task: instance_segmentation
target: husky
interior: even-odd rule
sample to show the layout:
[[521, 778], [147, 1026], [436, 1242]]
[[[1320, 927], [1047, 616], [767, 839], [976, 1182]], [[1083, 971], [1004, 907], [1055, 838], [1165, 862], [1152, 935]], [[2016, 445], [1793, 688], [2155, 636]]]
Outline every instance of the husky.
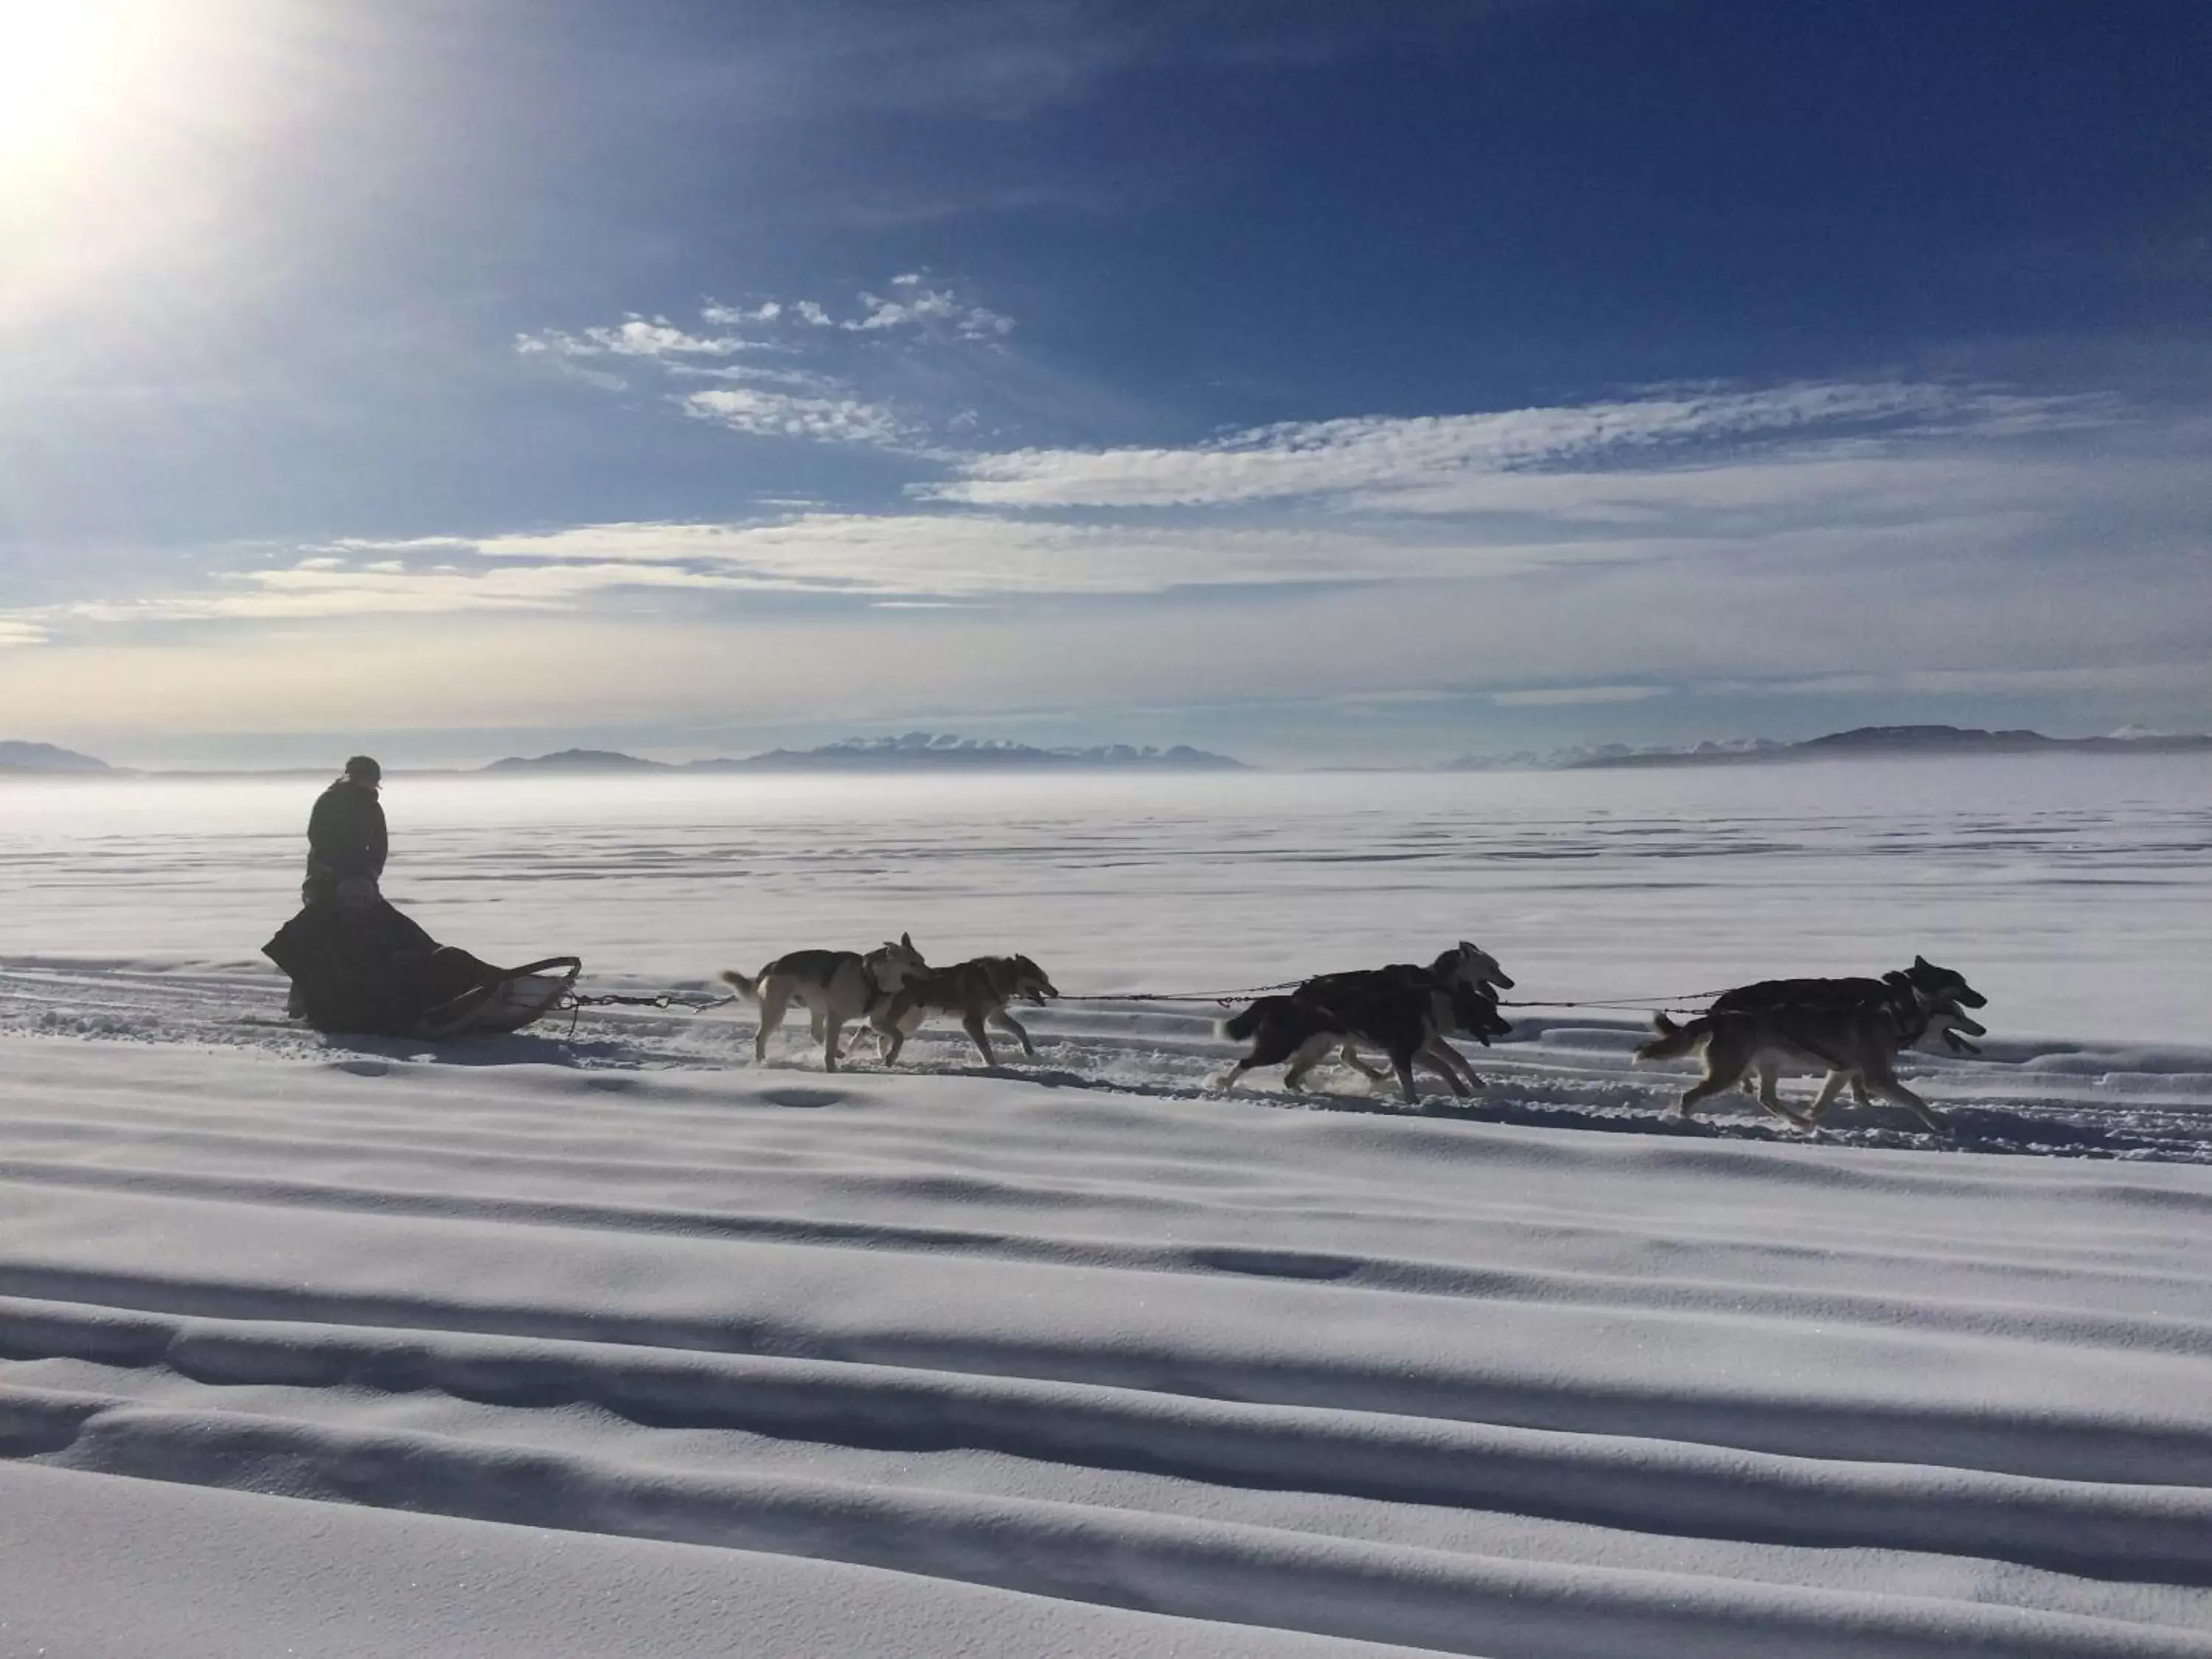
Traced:
[[984, 1026], [988, 1021], [1016, 1036], [1026, 1057], [1036, 1053], [1027, 1030], [1008, 1011], [1009, 1004], [1021, 1000], [1040, 1008], [1060, 994], [1043, 970], [1030, 957], [1020, 955], [978, 957], [940, 969], [926, 970], [911, 976], [868, 1015], [884, 1065], [896, 1064], [905, 1041], [931, 1012], [957, 1013], [988, 1066], [998, 1064]]
[[[1384, 1050], [1409, 1104], [1419, 1103], [1413, 1068], [1418, 1058], [1442, 1073], [1455, 1096], [1467, 1097], [1485, 1085], [1441, 1037], [1462, 1018], [1457, 999], [1467, 998], [1465, 1018], [1484, 1024], [1495, 1018], [1495, 1004], [1466, 984], [1442, 987], [1431, 981], [1402, 981], [1382, 970], [1370, 975], [1343, 975], [1347, 981], [1319, 996], [1301, 990], [1260, 998], [1217, 1028], [1224, 1037], [1252, 1044], [1219, 1085], [1230, 1088], [1250, 1068], [1286, 1063], [1285, 1086], [1297, 1090], [1307, 1071], [1331, 1049], [1363, 1042]], [[1358, 1069], [1378, 1079], [1384, 1074], [1361, 1065]]]
[[805, 950], [780, 957], [751, 977], [727, 970], [720, 976], [745, 999], [757, 1002], [762, 1012], [755, 1043], [756, 1064], [764, 1063], [769, 1038], [778, 1029], [791, 1001], [801, 1001], [809, 1010], [813, 1036], [823, 1043], [824, 1070], [836, 1071], [842, 1030], [852, 1020], [866, 1018], [886, 1003], [908, 980], [927, 970], [927, 963], [904, 933], [899, 939], [863, 954], [848, 951]]
[[[1892, 972], [1881, 980], [1769, 981], [1723, 994], [1704, 1014], [1680, 1027], [1663, 1014], [1655, 1016], [1656, 1036], [1635, 1050], [1638, 1060], [1673, 1059], [1702, 1048], [1705, 1075], [1682, 1095], [1678, 1109], [1686, 1119], [1699, 1103], [1741, 1082], [1767, 1110], [1801, 1127], [1811, 1127], [1848, 1082], [1863, 1102], [1869, 1091], [1904, 1105], [1933, 1132], [1944, 1133], [1948, 1127], [1922, 1098], [1897, 1079], [1893, 1067], [1898, 1054], [1938, 1028], [1986, 1034], [1959, 1005], [1986, 1006], [1961, 975], [1916, 957], [1913, 969]], [[1792, 1111], [1778, 1098], [1776, 1081], [1784, 1065], [1823, 1069], [1827, 1073], [1818, 1096], [1805, 1114]]]
[[1299, 984], [1293, 994], [1324, 996], [1351, 988], [1385, 981], [1399, 985], [1468, 985], [1495, 999], [1497, 990], [1515, 988], [1515, 981], [1505, 975], [1494, 957], [1471, 942], [1463, 939], [1425, 967], [1411, 963], [1393, 963], [1381, 969], [1346, 971], [1315, 976]]
[[[1834, 1006], [1890, 1001], [1899, 1012], [1905, 1048], [1931, 1046], [1939, 1040], [1955, 1054], [1972, 1056], [1983, 1052], [1968, 1038], [1987, 1035], [1987, 1030], [1963, 1010], [1986, 1006], [1987, 1001], [1957, 970], [1935, 964], [1917, 955], [1911, 969], [1887, 972], [1879, 979], [1856, 977], [1768, 981], [1723, 993], [1708, 1012], [1743, 1012], [1784, 1007]], [[1848, 1079], [1851, 1092], [1861, 1107], [1870, 1103], [1865, 1080], [1855, 1074]], [[1828, 1089], [1820, 1098], [1824, 1107], [1836, 1091]]]
[[[1401, 988], [1432, 987], [1455, 995], [1461, 988], [1489, 1004], [1486, 1017], [1469, 1006], [1462, 1019], [1457, 1010], [1440, 1022], [1443, 1029], [1478, 1038], [1487, 1047], [1492, 1036], [1509, 1033], [1511, 1026], [1497, 1016], [1498, 991], [1516, 987], [1492, 955], [1464, 939], [1427, 966], [1397, 963], [1378, 969], [1352, 970], [1316, 976], [1300, 983], [1292, 994], [1324, 999], [1356, 988], [1388, 984]], [[1450, 1076], [1455, 1066], [1468, 1079], [1474, 1077], [1438, 1031], [1424, 1053], [1435, 1067]], [[1376, 1082], [1389, 1073], [1366, 1065], [1358, 1056], [1356, 1042], [1346, 1041], [1339, 1056], [1348, 1066]]]
[[[1445, 1038], [1452, 1034], [1473, 1038], [1488, 1048], [1493, 1037], [1509, 1035], [1513, 1027], [1500, 1014], [1495, 995], [1486, 988], [1461, 983], [1443, 994], [1449, 1000], [1437, 1009], [1441, 1028], [1433, 1034], [1416, 1058], [1428, 1061], [1433, 1068], [1449, 1076], [1455, 1068], [1471, 1092], [1486, 1090], [1486, 1082], [1468, 1067], [1464, 1060]], [[1387, 1069], [1369, 1066], [1358, 1056], [1357, 1041], [1346, 1041], [1338, 1056], [1349, 1066], [1377, 1083], [1390, 1075]]]
[[1711, 1012], [1749, 1010], [1784, 1006], [1820, 1006], [1893, 999], [1900, 988], [1916, 995], [1927, 1018], [1923, 1028], [1908, 1038], [1908, 1047], [1931, 1034], [1942, 1036], [1956, 1054], [1976, 1054], [1980, 1052], [1954, 1033], [1961, 1030], [1968, 1036], [1985, 1036], [1987, 1031], [1962, 1012], [1965, 1009], [1985, 1007], [1988, 999], [1975, 990], [1959, 971], [1930, 963], [1917, 954], [1911, 969], [1889, 972], [1876, 979], [1861, 977], [1766, 981], [1725, 992], [1713, 1003]]

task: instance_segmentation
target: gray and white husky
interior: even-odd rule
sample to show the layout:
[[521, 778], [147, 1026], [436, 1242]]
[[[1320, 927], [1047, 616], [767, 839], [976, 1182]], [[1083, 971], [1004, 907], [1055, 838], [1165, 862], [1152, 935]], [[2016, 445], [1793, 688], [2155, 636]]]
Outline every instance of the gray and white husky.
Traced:
[[870, 1012], [869, 1024], [878, 1039], [878, 1053], [885, 1066], [896, 1063], [905, 1041], [931, 1012], [957, 1015], [988, 1066], [998, 1064], [985, 1029], [987, 1022], [1012, 1034], [1020, 1042], [1024, 1054], [1034, 1058], [1036, 1051], [1027, 1030], [1007, 1010], [1018, 999], [1040, 1008], [1060, 994], [1035, 960], [1018, 953], [1010, 956], [978, 957], [943, 969], [918, 972]]
[[[1802, 1127], [1811, 1127], [1847, 1083], [1863, 1103], [1870, 1092], [1905, 1106], [1933, 1131], [1948, 1127], [1925, 1101], [1895, 1078], [1894, 1063], [1902, 1050], [1937, 1034], [1962, 1052], [1977, 1052], [1957, 1035], [1984, 1036], [1986, 1030], [1963, 1011], [1987, 1004], [1958, 972], [1917, 957], [1911, 968], [1871, 979], [1767, 981], [1723, 993], [1704, 1014], [1679, 1027], [1663, 1014], [1654, 1016], [1657, 1036], [1635, 1050], [1638, 1060], [1671, 1059], [1702, 1050], [1705, 1075], [1682, 1095], [1677, 1109], [1686, 1118], [1703, 1100], [1741, 1084], [1767, 1110]], [[1825, 1070], [1823, 1086], [1807, 1112], [1794, 1112], [1779, 1099], [1775, 1085], [1783, 1068]]]
[[720, 976], [745, 999], [757, 1002], [761, 1012], [755, 1044], [756, 1064], [764, 1062], [769, 1038], [778, 1029], [791, 1002], [797, 1000], [808, 1008], [813, 1037], [823, 1044], [824, 1070], [836, 1071], [843, 1026], [879, 1011], [909, 981], [927, 971], [927, 963], [904, 933], [900, 939], [863, 954], [849, 951], [803, 950], [775, 959], [753, 976], [726, 970]]

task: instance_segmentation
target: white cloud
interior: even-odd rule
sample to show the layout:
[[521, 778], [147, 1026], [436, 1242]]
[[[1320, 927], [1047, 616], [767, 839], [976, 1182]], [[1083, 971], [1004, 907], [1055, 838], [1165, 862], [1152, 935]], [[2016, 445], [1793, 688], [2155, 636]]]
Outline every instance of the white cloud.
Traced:
[[[661, 315], [630, 314], [618, 324], [516, 335], [516, 353], [545, 360], [568, 376], [611, 391], [629, 391], [628, 380], [594, 364], [618, 362], [667, 377], [670, 398], [688, 414], [748, 434], [915, 450], [933, 422], [951, 431], [974, 424], [975, 411], [960, 406], [910, 410], [868, 386], [891, 383], [908, 395], [918, 386], [950, 384], [939, 372], [948, 355], [990, 349], [1014, 329], [1013, 319], [906, 271], [891, 279], [890, 295], [860, 292], [857, 314], [839, 318], [819, 301], [765, 299], [735, 304], [709, 301], [699, 311], [704, 331], [693, 331]], [[686, 390], [683, 382], [716, 381], [712, 390]], [[880, 348], [893, 337], [902, 342], [895, 354]], [[769, 355], [769, 363], [732, 359]]]
[[587, 598], [621, 587], [702, 588], [755, 586], [719, 574], [653, 564], [595, 565], [576, 562], [464, 572], [449, 567], [426, 568], [386, 561], [338, 568], [324, 560], [311, 560], [289, 568], [236, 574], [220, 590], [120, 602], [96, 601], [50, 608], [45, 614], [55, 623], [68, 621], [120, 624], [228, 621], [277, 621], [401, 615], [426, 617], [485, 611], [568, 611]]
[[[760, 347], [762, 343], [735, 335], [702, 336], [689, 333], [662, 317], [646, 317], [634, 313], [619, 325], [589, 327], [576, 334], [557, 330], [515, 336], [515, 350], [523, 355], [547, 353], [563, 357], [615, 356], [665, 360], [700, 356], [720, 358]], [[720, 320], [736, 321], [738, 318], [723, 313]]]
[[476, 548], [484, 559], [550, 563], [582, 561], [608, 571], [659, 566], [715, 574], [718, 582], [783, 591], [956, 599], [1021, 596], [1140, 596], [1194, 588], [1458, 579], [1619, 556], [1617, 550], [1571, 544], [1477, 547], [1448, 538], [1389, 539], [1345, 530], [1286, 527], [1237, 529], [1054, 524], [972, 514], [806, 514], [760, 526], [627, 523], [484, 539]]
[[911, 288], [910, 296], [895, 301], [864, 292], [860, 296], [866, 311], [862, 317], [840, 325], [854, 331], [878, 331], [903, 327], [925, 327], [934, 325], [948, 327], [963, 338], [976, 340], [1003, 337], [1014, 330], [1013, 319], [981, 307], [963, 304], [949, 291], [921, 289], [918, 276], [910, 276], [895, 279], [895, 284]]
[[1489, 701], [1500, 707], [1548, 707], [1632, 703], [1652, 700], [1668, 695], [1667, 688], [1650, 685], [1618, 684], [1529, 689], [1492, 694]]
[[1606, 488], [1605, 474], [1633, 460], [1644, 463], [1634, 488], [1666, 493], [1652, 462], [1687, 468], [1730, 446], [1826, 435], [1831, 441], [1863, 441], [1869, 434], [2009, 436], [2106, 417], [2106, 406], [2094, 400], [2027, 398], [1918, 383], [1804, 383], [1758, 391], [1667, 392], [1617, 402], [1453, 416], [1350, 418], [1260, 428], [1183, 448], [1030, 449], [963, 458], [953, 482], [917, 488], [918, 495], [971, 505], [1030, 507], [1219, 507], [1317, 497], [1399, 511], [1522, 511]]
[[1696, 689], [1708, 695], [1768, 694], [1797, 696], [1838, 696], [1899, 693], [1924, 696], [1999, 696], [2043, 693], [2148, 692], [2212, 689], [2212, 663], [2192, 661], [2112, 664], [2064, 667], [1909, 670], [1884, 672], [1844, 672], [1797, 678], [1707, 681]]
[[[1196, 449], [951, 455], [922, 450], [894, 404], [836, 384], [801, 359], [773, 368], [676, 349], [635, 356], [689, 413], [746, 430], [896, 447], [1046, 498], [853, 513], [796, 497], [762, 504], [776, 516], [740, 523], [621, 521], [512, 534], [343, 539], [304, 547], [286, 568], [241, 570], [173, 595], [0, 611], [0, 645], [59, 641], [67, 650], [1, 653], [0, 692], [69, 684], [88, 700], [109, 696], [86, 665], [141, 650], [177, 697], [200, 697], [193, 667], [250, 643], [328, 637], [404, 662], [420, 638], [427, 678], [453, 708], [482, 704], [471, 650], [495, 638], [521, 659], [544, 641], [621, 638], [653, 659], [658, 710], [696, 712], [727, 695], [775, 696], [715, 655], [758, 663], [800, 636], [848, 661], [868, 657], [869, 714], [896, 714], [899, 701], [981, 708], [1010, 698], [1214, 702], [1248, 699], [1486, 699], [1495, 711], [1629, 705], [1684, 689], [1680, 723], [1726, 696], [1928, 697], [1930, 708], [1976, 695], [2125, 699], [2118, 716], [2192, 726], [2212, 677], [2203, 591], [2202, 481], [2212, 428], [2195, 417], [1915, 386], [1784, 387], [1764, 393], [1661, 394], [1610, 404], [1411, 421], [1352, 420], [1261, 429]], [[586, 696], [599, 708], [632, 697], [648, 665], [601, 654]], [[829, 349], [881, 356], [883, 337], [831, 326]], [[684, 676], [647, 643], [683, 639]], [[562, 658], [547, 646], [532, 672], [557, 678]], [[894, 301], [921, 297], [922, 283], [892, 282]], [[129, 647], [103, 646], [103, 631], [128, 627]]]
[[716, 302], [708, 302], [702, 307], [701, 315], [703, 321], [718, 325], [733, 325], [751, 323], [769, 323], [776, 321], [781, 315], [784, 308], [780, 302], [772, 300], [762, 302], [751, 307], [732, 307]]
[[803, 395], [753, 388], [719, 387], [685, 393], [680, 400], [687, 413], [751, 434], [868, 444], [884, 447], [896, 447], [906, 439], [907, 427], [890, 409], [853, 397]]

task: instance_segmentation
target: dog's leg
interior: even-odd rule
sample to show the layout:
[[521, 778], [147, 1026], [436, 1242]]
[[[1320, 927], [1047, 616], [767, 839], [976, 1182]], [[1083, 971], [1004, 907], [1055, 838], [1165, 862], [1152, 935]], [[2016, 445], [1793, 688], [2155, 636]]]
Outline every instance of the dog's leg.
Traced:
[[1025, 1056], [1034, 1058], [1036, 1051], [1027, 1030], [1004, 1008], [988, 1016], [989, 1022], [1013, 1033], [1020, 1042]]
[[1285, 1089], [1299, 1090], [1304, 1075], [1340, 1041], [1334, 1034], [1311, 1037], [1290, 1056], [1284, 1079]]
[[1418, 1106], [1419, 1098], [1413, 1074], [1413, 1060], [1414, 1056], [1412, 1052], [1392, 1053], [1390, 1058], [1407, 1103], [1410, 1106]]
[[1365, 1076], [1371, 1082], [1382, 1082], [1390, 1074], [1387, 1068], [1370, 1066], [1358, 1055], [1356, 1046], [1352, 1042], [1346, 1042], [1342, 1046], [1340, 1057], [1346, 1066]]
[[1848, 1082], [1864, 1104], [1864, 1092], [1856, 1073], [1842, 1068], [1833, 1068], [1828, 1073], [1817, 1096], [1802, 1116], [1808, 1125], [1814, 1123], [1829, 1108]]
[[759, 1024], [756, 1036], [756, 1065], [763, 1064], [769, 1038], [781, 1024], [787, 1008], [787, 991], [781, 981], [771, 979], [761, 991]]
[[1771, 1113], [1798, 1127], [1808, 1127], [1808, 1120], [1791, 1110], [1780, 1099], [1778, 1091], [1778, 1068], [1768, 1066], [1757, 1072], [1759, 1080], [1756, 1097], [1760, 1105]]
[[1875, 1092], [1907, 1108], [1932, 1132], [1941, 1134], [1949, 1133], [1950, 1127], [1923, 1099], [1897, 1079], [1893, 1073], [1886, 1070], [1877, 1074], [1869, 1070], [1867, 1081]]
[[1735, 1087], [1742, 1080], [1747, 1062], [1740, 1049], [1733, 1053], [1709, 1042], [1704, 1054], [1705, 1075], [1697, 1083], [1684, 1091], [1678, 1103], [1678, 1115], [1685, 1120], [1691, 1118], [1696, 1108], [1705, 1100]]
[[1686, 1120], [1693, 1116], [1695, 1109], [1705, 1101], [1734, 1086], [1735, 1079], [1717, 1083], [1709, 1077], [1684, 1091], [1678, 1103], [1678, 1115]]
[[838, 1057], [843, 1024], [843, 1019], [832, 1014], [825, 1018], [825, 1032], [823, 1053], [824, 1072], [835, 1073], [838, 1068]]
[[1425, 1061], [1444, 1079], [1455, 1097], [1466, 1097], [1473, 1092], [1462, 1080], [1457, 1056], [1438, 1038], [1431, 1037], [1414, 1055], [1415, 1061]]
[[982, 1016], [978, 1012], [971, 1012], [963, 1016], [963, 1024], [981, 1056], [986, 1066], [995, 1067], [997, 1063], [989, 1042]]
[[1463, 1056], [1440, 1036], [1431, 1037], [1424, 1052], [1436, 1067], [1443, 1073], [1457, 1094], [1468, 1096], [1486, 1090], [1486, 1082], [1467, 1066]]

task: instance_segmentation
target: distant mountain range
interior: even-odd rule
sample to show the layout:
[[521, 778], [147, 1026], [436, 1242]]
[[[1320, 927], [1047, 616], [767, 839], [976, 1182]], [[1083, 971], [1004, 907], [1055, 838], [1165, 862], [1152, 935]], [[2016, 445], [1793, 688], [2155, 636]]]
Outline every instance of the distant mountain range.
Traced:
[[[1182, 744], [1164, 749], [1125, 744], [1042, 748], [1012, 741], [918, 732], [884, 738], [856, 738], [802, 750], [780, 749], [744, 757], [666, 763], [609, 750], [572, 749], [536, 757], [504, 758], [477, 769], [485, 775], [685, 773], [962, 771], [1115, 769], [1214, 772], [1249, 769], [1240, 760]], [[1792, 744], [1761, 738], [1703, 742], [1685, 747], [1638, 748], [1619, 744], [1488, 757], [1466, 756], [1445, 764], [1441, 770], [1573, 769], [1753, 764], [1826, 759], [2075, 753], [2125, 755], [2212, 751], [2212, 734], [2160, 732], [2131, 727], [2099, 737], [2060, 739], [2025, 729], [1994, 731], [1942, 725], [1863, 726]], [[98, 758], [44, 743], [0, 740], [0, 776], [133, 776]]]
[[45, 743], [0, 740], [0, 774], [97, 775], [113, 771], [107, 763], [96, 758]]
[[915, 732], [896, 737], [852, 738], [803, 750], [780, 749], [742, 758], [718, 758], [678, 763], [652, 761], [615, 751], [574, 749], [533, 757], [507, 757], [481, 769], [489, 773], [614, 774], [646, 772], [904, 771], [1111, 769], [1179, 770], [1244, 770], [1243, 762], [1181, 744], [1168, 749], [1121, 744], [1044, 749], [1007, 740]]
[[2140, 754], [2212, 750], [2212, 735], [2160, 733], [2133, 727], [2098, 738], [2057, 738], [2025, 729], [1996, 731], [1941, 725], [1863, 726], [1791, 744], [1761, 738], [1707, 742], [1685, 747], [1636, 748], [1618, 744], [1556, 750], [1545, 756], [1528, 751], [1496, 757], [1465, 757], [1447, 764], [1446, 770], [1571, 769], [1751, 764], [1845, 758], [1943, 757], [2050, 753]]

